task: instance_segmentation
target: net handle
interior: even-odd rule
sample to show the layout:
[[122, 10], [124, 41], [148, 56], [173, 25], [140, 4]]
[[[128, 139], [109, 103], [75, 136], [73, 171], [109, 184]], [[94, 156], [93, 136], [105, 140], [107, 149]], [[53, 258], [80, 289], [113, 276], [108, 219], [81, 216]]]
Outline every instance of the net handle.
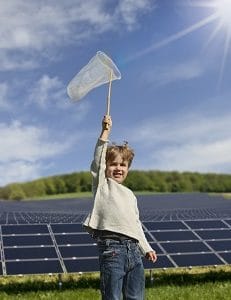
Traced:
[[[106, 111], [106, 115], [108, 116], [110, 115], [110, 111], [111, 97], [111, 90], [112, 78], [113, 70], [111, 70], [110, 73], [109, 87], [108, 90], [107, 100], [106, 107], [107, 105]], [[106, 129], [108, 129], [109, 125], [107, 123], [106, 125]]]

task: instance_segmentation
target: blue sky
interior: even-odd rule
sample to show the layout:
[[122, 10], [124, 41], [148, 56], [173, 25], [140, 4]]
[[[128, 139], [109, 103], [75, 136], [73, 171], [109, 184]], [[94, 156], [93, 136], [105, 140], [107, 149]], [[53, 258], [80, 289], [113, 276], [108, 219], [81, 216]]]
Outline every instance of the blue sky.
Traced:
[[230, 37], [231, 25], [231, 1], [147, 0], [68, 0], [64, 1], [50, 0], [12, 0], [8, 1], [0, 0], [0, 136], [1, 140], [0, 155], [0, 186], [13, 182], [21, 182], [52, 175], [89, 170], [94, 145], [101, 129], [101, 121], [106, 110], [107, 84], [94, 89], [78, 102], [74, 102], [69, 99], [66, 92], [67, 85], [72, 78], [100, 49], [112, 58], [121, 72], [122, 78], [112, 82], [111, 101], [111, 113], [113, 121], [111, 141], [119, 143], [127, 140], [134, 149], [136, 154], [132, 168], [146, 170], [165, 170], [231, 173], [231, 109], [231, 87], [230, 83], [231, 69]]

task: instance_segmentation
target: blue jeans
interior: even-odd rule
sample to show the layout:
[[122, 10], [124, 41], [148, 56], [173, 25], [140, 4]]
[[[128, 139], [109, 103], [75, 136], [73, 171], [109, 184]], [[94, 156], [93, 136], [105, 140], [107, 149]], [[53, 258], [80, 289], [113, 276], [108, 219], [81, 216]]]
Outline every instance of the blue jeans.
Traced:
[[143, 300], [144, 298], [145, 284], [144, 269], [139, 248], [137, 243], [130, 240], [126, 240], [122, 242], [110, 239], [100, 240], [99, 238], [98, 243], [99, 254], [100, 272], [100, 286], [102, 298], [104, 300], [120, 300], [123, 293], [123, 299], [130, 300]]

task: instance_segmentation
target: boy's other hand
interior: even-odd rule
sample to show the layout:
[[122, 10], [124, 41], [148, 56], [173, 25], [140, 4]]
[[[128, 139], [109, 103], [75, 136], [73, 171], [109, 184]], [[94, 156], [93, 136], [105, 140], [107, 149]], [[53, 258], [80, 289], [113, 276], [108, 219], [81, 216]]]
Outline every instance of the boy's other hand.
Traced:
[[154, 264], [156, 262], [157, 258], [156, 252], [154, 251], [149, 251], [151, 252], [147, 252], [145, 256], [146, 260], [147, 258], [148, 260], [153, 262]]

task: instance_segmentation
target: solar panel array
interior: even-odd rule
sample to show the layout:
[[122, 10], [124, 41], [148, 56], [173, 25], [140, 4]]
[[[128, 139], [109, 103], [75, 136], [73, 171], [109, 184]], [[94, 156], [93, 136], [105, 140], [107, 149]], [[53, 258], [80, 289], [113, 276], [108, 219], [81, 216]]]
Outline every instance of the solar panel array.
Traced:
[[[57, 200], [41, 202], [37, 201], [18, 202], [0, 201], [0, 275], [36, 274], [90, 272], [99, 270], [97, 245], [90, 235], [84, 231], [81, 224], [91, 207], [92, 199], [78, 199], [68, 200]], [[158, 268], [187, 267], [210, 265], [222, 265], [231, 264], [231, 203], [220, 196], [211, 196], [201, 193], [199, 194], [159, 194], [139, 197], [140, 214], [145, 234], [152, 247], [157, 251], [158, 259], [154, 265], [150, 262], [144, 259], [144, 265], [146, 269]]]
[[[23, 223], [10, 225], [5, 222], [0, 227], [1, 238], [0, 243], [0, 261], [1, 265], [0, 270], [0, 275], [39, 274], [85, 272], [99, 271], [97, 245], [90, 235], [84, 231], [80, 222], [41, 223], [27, 224]], [[146, 269], [155, 268], [188, 267], [210, 265], [222, 265], [231, 264], [231, 218], [226, 218], [222, 219], [193, 219], [160, 221], [144, 220], [143, 225], [146, 237], [159, 256], [155, 264], [144, 260], [144, 265]], [[84, 218], [80, 214], [79, 219]]]

